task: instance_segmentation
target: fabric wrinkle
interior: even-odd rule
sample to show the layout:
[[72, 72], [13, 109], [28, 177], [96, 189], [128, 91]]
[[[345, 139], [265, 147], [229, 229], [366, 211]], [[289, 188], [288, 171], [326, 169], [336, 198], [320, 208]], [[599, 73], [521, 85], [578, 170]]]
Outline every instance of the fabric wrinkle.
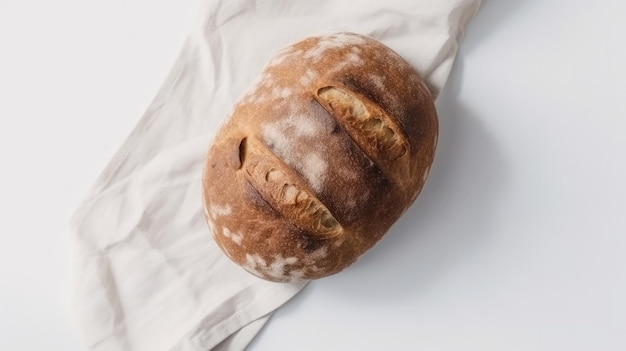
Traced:
[[[113, 330], [116, 335], [120, 336], [120, 339], [116, 340], [122, 347], [122, 349], [131, 349], [131, 343], [128, 336], [125, 323], [125, 314], [124, 309], [119, 298], [118, 286], [109, 261], [106, 256], [98, 256], [99, 259], [106, 262], [101, 266], [101, 271], [98, 277], [103, 286], [108, 303], [112, 310]], [[109, 340], [108, 336], [93, 343], [90, 347], [96, 347]]]

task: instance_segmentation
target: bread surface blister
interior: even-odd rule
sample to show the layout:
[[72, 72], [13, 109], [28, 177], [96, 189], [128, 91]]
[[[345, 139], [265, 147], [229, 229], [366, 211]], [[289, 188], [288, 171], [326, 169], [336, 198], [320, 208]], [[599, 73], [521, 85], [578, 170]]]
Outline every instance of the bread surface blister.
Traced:
[[247, 92], [236, 104], [210, 146], [203, 174], [203, 199], [207, 223], [217, 244], [230, 259], [258, 277], [279, 282], [316, 279], [340, 272], [355, 261], [381, 238], [414, 201], [423, 186], [434, 158], [438, 129], [437, 117], [432, 96], [417, 72], [397, 54], [376, 40], [353, 33], [337, 33], [302, 40], [280, 51], [273, 57]]

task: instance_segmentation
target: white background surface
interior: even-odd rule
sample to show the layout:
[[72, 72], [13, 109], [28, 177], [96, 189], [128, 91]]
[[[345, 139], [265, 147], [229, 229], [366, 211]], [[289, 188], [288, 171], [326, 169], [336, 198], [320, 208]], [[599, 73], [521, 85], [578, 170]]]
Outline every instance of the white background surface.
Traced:
[[[250, 348], [254, 350], [372, 350], [391, 349], [458, 350], [626, 350], [626, 90], [625, 3], [621, 1], [483, 0], [483, 6], [470, 26], [450, 78], [438, 102], [441, 127], [438, 155], [427, 186], [413, 207], [380, 244], [344, 273], [312, 283], [299, 295], [278, 311]], [[0, 181], [0, 350], [83, 350], [70, 318], [71, 250], [68, 237], [68, 219], [87, 189], [142, 115], [174, 61], [201, 1], [112, 1], [100, 4], [66, 0], [53, 2], [0, 0], [0, 159], [3, 165]]]

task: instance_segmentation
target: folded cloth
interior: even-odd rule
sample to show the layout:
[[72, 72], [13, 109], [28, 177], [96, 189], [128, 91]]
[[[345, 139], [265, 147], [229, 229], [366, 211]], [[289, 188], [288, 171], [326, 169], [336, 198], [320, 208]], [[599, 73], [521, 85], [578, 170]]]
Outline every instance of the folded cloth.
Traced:
[[204, 222], [201, 197], [201, 171], [206, 150], [220, 123], [236, 100], [253, 80], [274, 52], [306, 36], [341, 31], [355, 32], [376, 38], [399, 53], [421, 73], [435, 97], [443, 87], [467, 24], [479, 7], [479, 0], [369, 0], [357, 1], [207, 0], [176, 62], [157, 95], [134, 130], [112, 159], [74, 215], [72, 224], [76, 266], [75, 311], [86, 345], [92, 350], [243, 350], [262, 327], [273, 311], [300, 291], [306, 283], [283, 284], [264, 281], [245, 272], [224, 256], [213, 241]]

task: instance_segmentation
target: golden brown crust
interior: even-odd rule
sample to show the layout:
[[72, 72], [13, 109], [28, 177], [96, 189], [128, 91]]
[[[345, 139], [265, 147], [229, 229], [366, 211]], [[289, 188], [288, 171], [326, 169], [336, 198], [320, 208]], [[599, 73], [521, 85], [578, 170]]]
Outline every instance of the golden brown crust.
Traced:
[[203, 176], [204, 205], [207, 221], [217, 243], [227, 256], [253, 274], [272, 281], [288, 281], [320, 278], [343, 270], [374, 245], [413, 202], [425, 182], [435, 152], [438, 124], [433, 99], [419, 75], [396, 53], [373, 39], [352, 33], [339, 33], [305, 39], [280, 51], [267, 65], [256, 82], [239, 101], [215, 138], [209, 150]]

